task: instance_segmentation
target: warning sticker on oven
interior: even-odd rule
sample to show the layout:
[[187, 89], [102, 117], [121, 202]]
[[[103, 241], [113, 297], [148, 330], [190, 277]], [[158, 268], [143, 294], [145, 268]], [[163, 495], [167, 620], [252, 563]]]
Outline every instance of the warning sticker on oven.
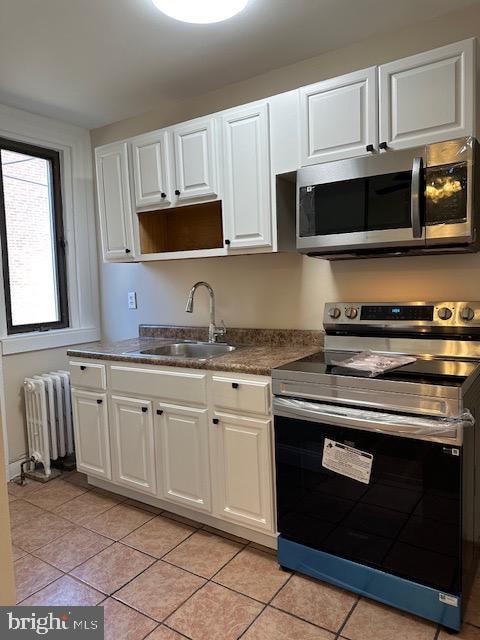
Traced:
[[341, 443], [325, 438], [322, 462], [323, 467], [330, 470], [363, 483], [368, 484], [370, 480], [373, 458], [372, 454], [353, 448]]

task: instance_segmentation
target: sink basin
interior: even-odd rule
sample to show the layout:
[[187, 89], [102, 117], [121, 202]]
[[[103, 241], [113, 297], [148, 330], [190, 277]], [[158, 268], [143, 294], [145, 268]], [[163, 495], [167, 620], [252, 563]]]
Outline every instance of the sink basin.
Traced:
[[138, 355], [155, 357], [159, 356], [179, 358], [208, 359], [220, 356], [230, 352], [234, 351], [236, 347], [222, 343], [178, 343], [163, 345], [129, 353], [132, 355]]

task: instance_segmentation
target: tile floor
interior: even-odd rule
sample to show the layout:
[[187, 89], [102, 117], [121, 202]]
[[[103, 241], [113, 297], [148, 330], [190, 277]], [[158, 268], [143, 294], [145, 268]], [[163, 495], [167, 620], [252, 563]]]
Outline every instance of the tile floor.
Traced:
[[[273, 552], [247, 541], [150, 506], [105, 491], [91, 489], [82, 474], [73, 472], [45, 485], [30, 482], [23, 487], [10, 483], [9, 490], [18, 602], [27, 605], [99, 605], [104, 607], [106, 640], [237, 640], [394, 640], [447, 640], [450, 636], [435, 625], [319, 582], [280, 570]], [[480, 577], [474, 589], [462, 632], [455, 636], [458, 640], [480, 640]]]

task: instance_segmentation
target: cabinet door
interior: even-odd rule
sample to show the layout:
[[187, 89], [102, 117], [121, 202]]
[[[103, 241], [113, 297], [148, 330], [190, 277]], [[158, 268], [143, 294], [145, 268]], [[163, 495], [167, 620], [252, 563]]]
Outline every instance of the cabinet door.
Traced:
[[171, 201], [169, 155], [168, 134], [165, 130], [157, 133], [137, 137], [131, 143], [135, 191], [135, 203], [138, 208], [152, 207], [157, 208], [170, 205]]
[[212, 428], [215, 456], [216, 480], [218, 495], [216, 503], [216, 515], [258, 529], [273, 531], [273, 474], [271, 448], [271, 420], [242, 417], [217, 412], [214, 419], [219, 421]]
[[223, 147], [224, 181], [223, 197], [225, 228], [225, 238], [229, 240], [228, 246], [233, 249], [270, 246], [272, 233], [271, 186], [271, 178], [269, 144], [269, 114], [267, 102], [230, 111], [223, 116]]
[[213, 118], [189, 123], [175, 127], [173, 131], [175, 151], [175, 169], [176, 179], [175, 190], [176, 200], [180, 202], [191, 199], [211, 197], [215, 199], [218, 193], [217, 178], [217, 162], [216, 153], [215, 122]]
[[401, 149], [474, 134], [474, 39], [461, 42], [379, 66], [380, 96], [380, 140], [386, 142], [391, 149]]
[[96, 149], [96, 168], [98, 203], [104, 261], [131, 261], [133, 257], [134, 245], [132, 219], [132, 207], [128, 167], [128, 152], [127, 143], [121, 142]]
[[112, 396], [111, 400], [112, 414], [112, 449], [114, 482], [151, 495], [156, 493], [154, 439], [153, 425], [152, 402], [117, 396]]
[[165, 499], [197, 509], [210, 511], [210, 468], [208, 446], [208, 429], [207, 410], [186, 407], [163, 403], [159, 403], [156, 408], [157, 430], [156, 428], [157, 448], [161, 479], [160, 496]]
[[78, 470], [92, 476], [111, 480], [111, 467], [106, 394], [83, 391], [72, 389], [72, 402], [75, 442], [76, 462]]
[[300, 89], [301, 161], [302, 166], [364, 155], [367, 151], [367, 145], [378, 146], [377, 113], [377, 92], [376, 67], [372, 67], [335, 78], [329, 79]]
[[269, 98], [269, 122], [271, 157], [271, 170], [273, 175], [297, 171], [300, 165], [300, 118], [299, 89], [281, 94]]

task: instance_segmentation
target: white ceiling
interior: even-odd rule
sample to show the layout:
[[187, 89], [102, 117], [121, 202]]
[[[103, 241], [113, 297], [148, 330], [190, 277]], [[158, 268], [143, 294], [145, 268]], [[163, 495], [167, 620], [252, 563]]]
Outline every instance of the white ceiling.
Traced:
[[191, 25], [175, 21], [161, 14], [149, 0], [0, 0], [0, 102], [89, 127], [95, 127], [145, 112], [162, 104], [203, 94], [221, 87], [365, 38], [379, 32], [409, 25], [475, 3], [474, 0], [250, 0], [245, 10], [233, 19], [212, 25]]

